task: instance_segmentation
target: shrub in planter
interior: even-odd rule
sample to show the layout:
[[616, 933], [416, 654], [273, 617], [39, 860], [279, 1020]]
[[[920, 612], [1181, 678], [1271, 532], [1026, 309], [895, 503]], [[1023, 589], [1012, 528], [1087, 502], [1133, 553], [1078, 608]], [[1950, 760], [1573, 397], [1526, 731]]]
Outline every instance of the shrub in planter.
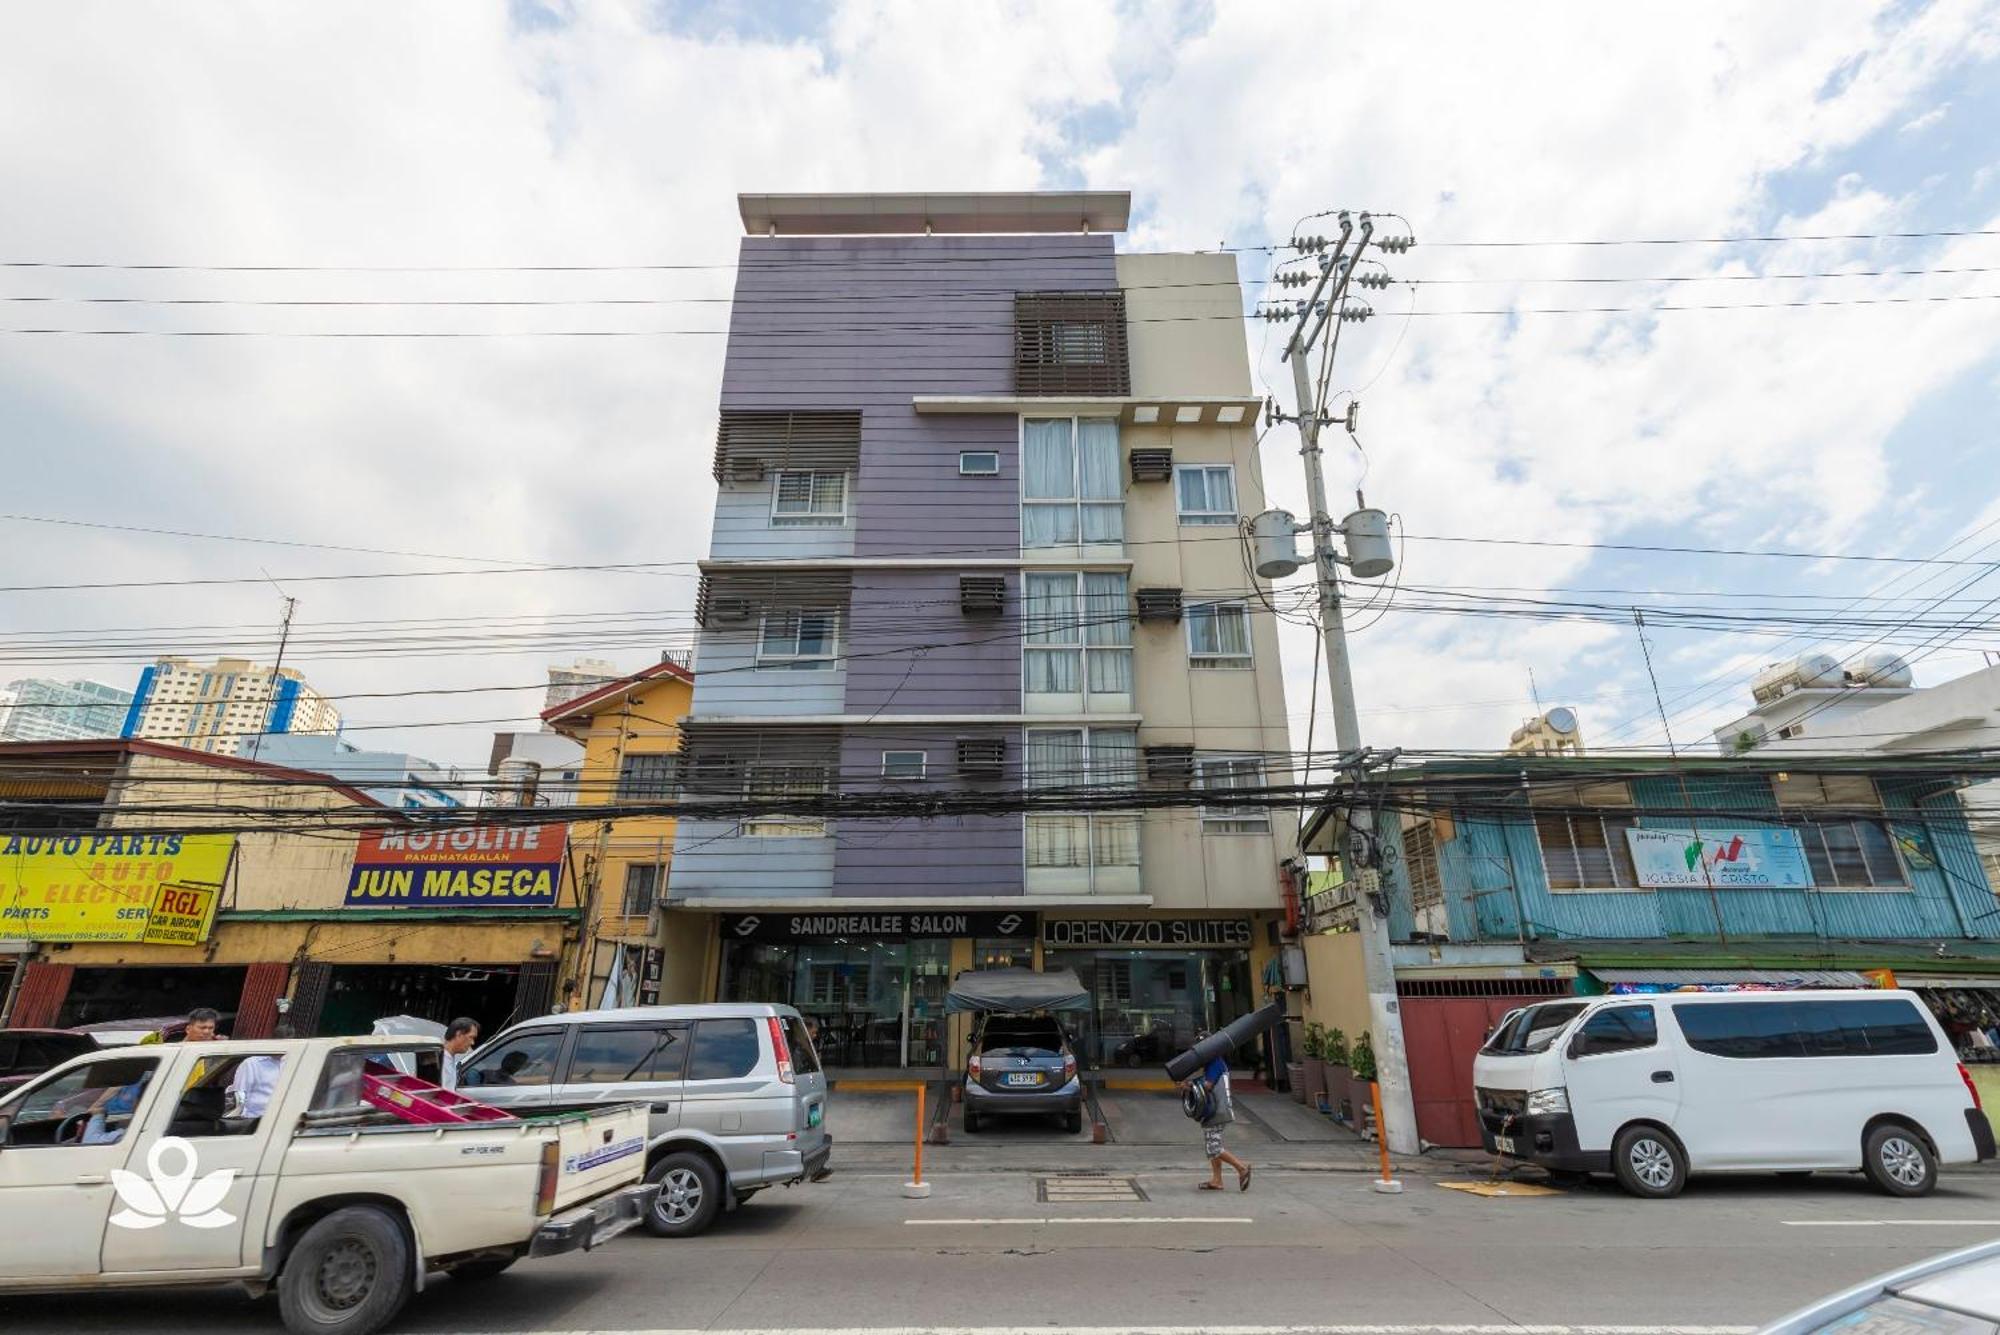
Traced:
[[1325, 1056], [1325, 1028], [1317, 1023], [1308, 1023], [1305, 1027], [1303, 1046], [1303, 1065], [1304, 1103], [1317, 1111], [1326, 1101], [1328, 1092]]
[[1349, 1073], [1352, 1083], [1351, 1097], [1354, 1105], [1353, 1126], [1358, 1130], [1365, 1129], [1372, 1116], [1372, 1086], [1377, 1076], [1377, 1067], [1370, 1034], [1364, 1031], [1355, 1041], [1350, 1061]]
[[1350, 1115], [1348, 1109], [1349, 1096], [1347, 1073], [1347, 1064], [1350, 1058], [1348, 1039], [1343, 1030], [1334, 1028], [1325, 1032], [1322, 1045], [1327, 1096], [1326, 1110], [1339, 1120], [1346, 1121]]

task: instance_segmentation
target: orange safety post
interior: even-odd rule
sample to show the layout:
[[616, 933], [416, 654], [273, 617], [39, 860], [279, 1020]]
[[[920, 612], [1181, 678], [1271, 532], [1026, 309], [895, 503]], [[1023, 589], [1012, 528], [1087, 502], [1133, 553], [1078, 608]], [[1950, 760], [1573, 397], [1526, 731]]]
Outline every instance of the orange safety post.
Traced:
[[1402, 1192], [1402, 1184], [1393, 1177], [1390, 1157], [1383, 1128], [1383, 1112], [1379, 1083], [1370, 1081], [1370, 1087], [1376, 1136], [1380, 1160], [1380, 1178], [1372, 1184], [1375, 1191], [1392, 1194]]
[[906, 1197], [923, 1198], [930, 1194], [930, 1186], [923, 1181], [923, 1148], [925, 1132], [926, 1085], [920, 1083], [917, 1087], [915, 1153], [913, 1179], [904, 1185], [903, 1193]]

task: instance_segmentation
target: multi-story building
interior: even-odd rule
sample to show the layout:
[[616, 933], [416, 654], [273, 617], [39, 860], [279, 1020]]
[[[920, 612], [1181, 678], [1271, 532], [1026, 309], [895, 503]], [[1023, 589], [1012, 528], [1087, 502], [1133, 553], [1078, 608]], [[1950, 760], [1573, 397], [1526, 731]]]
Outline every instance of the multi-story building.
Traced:
[[224, 658], [203, 666], [183, 657], [163, 658], [143, 670], [119, 736], [159, 741], [221, 755], [247, 755], [259, 749], [258, 736], [289, 733], [331, 735], [339, 730], [340, 717], [335, 705], [306, 684], [301, 674], [291, 668], [272, 669], [241, 658]]
[[407, 810], [446, 809], [465, 805], [464, 776], [459, 770], [413, 754], [364, 749], [333, 735], [291, 733], [263, 737], [257, 758], [269, 763], [322, 774], [352, 785], [387, 806]]
[[32, 678], [13, 681], [0, 695], [0, 741], [54, 741], [117, 736], [132, 702], [132, 693], [89, 680], [63, 681]]
[[567, 702], [595, 691], [607, 684], [620, 678], [622, 674], [614, 663], [604, 659], [583, 658], [566, 665], [551, 665], [547, 670], [548, 681], [543, 708], [545, 712], [556, 709]]
[[[1294, 832], [1285, 812], [1229, 800], [1230, 790], [1290, 782], [1282, 682], [1267, 588], [1249, 574], [1239, 524], [1265, 507], [1239, 283], [1232, 255], [1119, 253], [1130, 197], [1099, 194], [749, 196], [722, 390], [712, 543], [699, 594], [699, 672], [684, 735], [689, 803], [748, 796], [766, 811], [680, 821], [664, 932], [702, 940], [704, 996], [787, 1001], [820, 1019], [830, 1061], [851, 1066], [941, 1065], [954, 1045], [940, 1017], [948, 977], [962, 968], [1008, 962], [1075, 967], [1097, 1001], [1083, 1028], [1087, 1061], [1138, 1064], [1253, 1006], [1277, 933], [1280, 866]], [[934, 801], [948, 814], [830, 818], [815, 805], [828, 794], [880, 798], [903, 813]]]

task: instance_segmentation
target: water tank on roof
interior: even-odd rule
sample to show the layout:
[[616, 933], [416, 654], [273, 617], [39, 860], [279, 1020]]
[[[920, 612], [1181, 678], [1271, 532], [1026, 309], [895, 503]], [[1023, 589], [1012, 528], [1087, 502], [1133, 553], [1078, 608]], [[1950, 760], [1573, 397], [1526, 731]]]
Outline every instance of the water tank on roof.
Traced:
[[1840, 662], [1827, 653], [1809, 653], [1787, 661], [1769, 665], [1753, 681], [1753, 698], [1760, 703], [1778, 698], [1795, 690], [1838, 687], [1844, 685], [1845, 677]]
[[1862, 655], [1855, 667], [1848, 670], [1848, 678], [1856, 685], [1873, 687], [1908, 688], [1913, 684], [1913, 672], [1909, 664], [1898, 654], [1890, 650], [1876, 649]]

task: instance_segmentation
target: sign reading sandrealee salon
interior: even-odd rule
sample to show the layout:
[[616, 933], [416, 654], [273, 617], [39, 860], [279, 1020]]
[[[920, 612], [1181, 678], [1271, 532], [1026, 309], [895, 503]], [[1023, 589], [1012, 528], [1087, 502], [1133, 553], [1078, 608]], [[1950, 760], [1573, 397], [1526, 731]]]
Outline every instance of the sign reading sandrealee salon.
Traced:
[[525, 826], [438, 830], [394, 830], [366, 832], [359, 840], [344, 902], [351, 907], [401, 907], [474, 908], [546, 906], [556, 903], [567, 836], [565, 822]]
[[1704, 828], [1700, 830], [1647, 828], [1625, 831], [1640, 886], [1658, 888], [1809, 888], [1815, 883], [1797, 832], [1781, 828]]

